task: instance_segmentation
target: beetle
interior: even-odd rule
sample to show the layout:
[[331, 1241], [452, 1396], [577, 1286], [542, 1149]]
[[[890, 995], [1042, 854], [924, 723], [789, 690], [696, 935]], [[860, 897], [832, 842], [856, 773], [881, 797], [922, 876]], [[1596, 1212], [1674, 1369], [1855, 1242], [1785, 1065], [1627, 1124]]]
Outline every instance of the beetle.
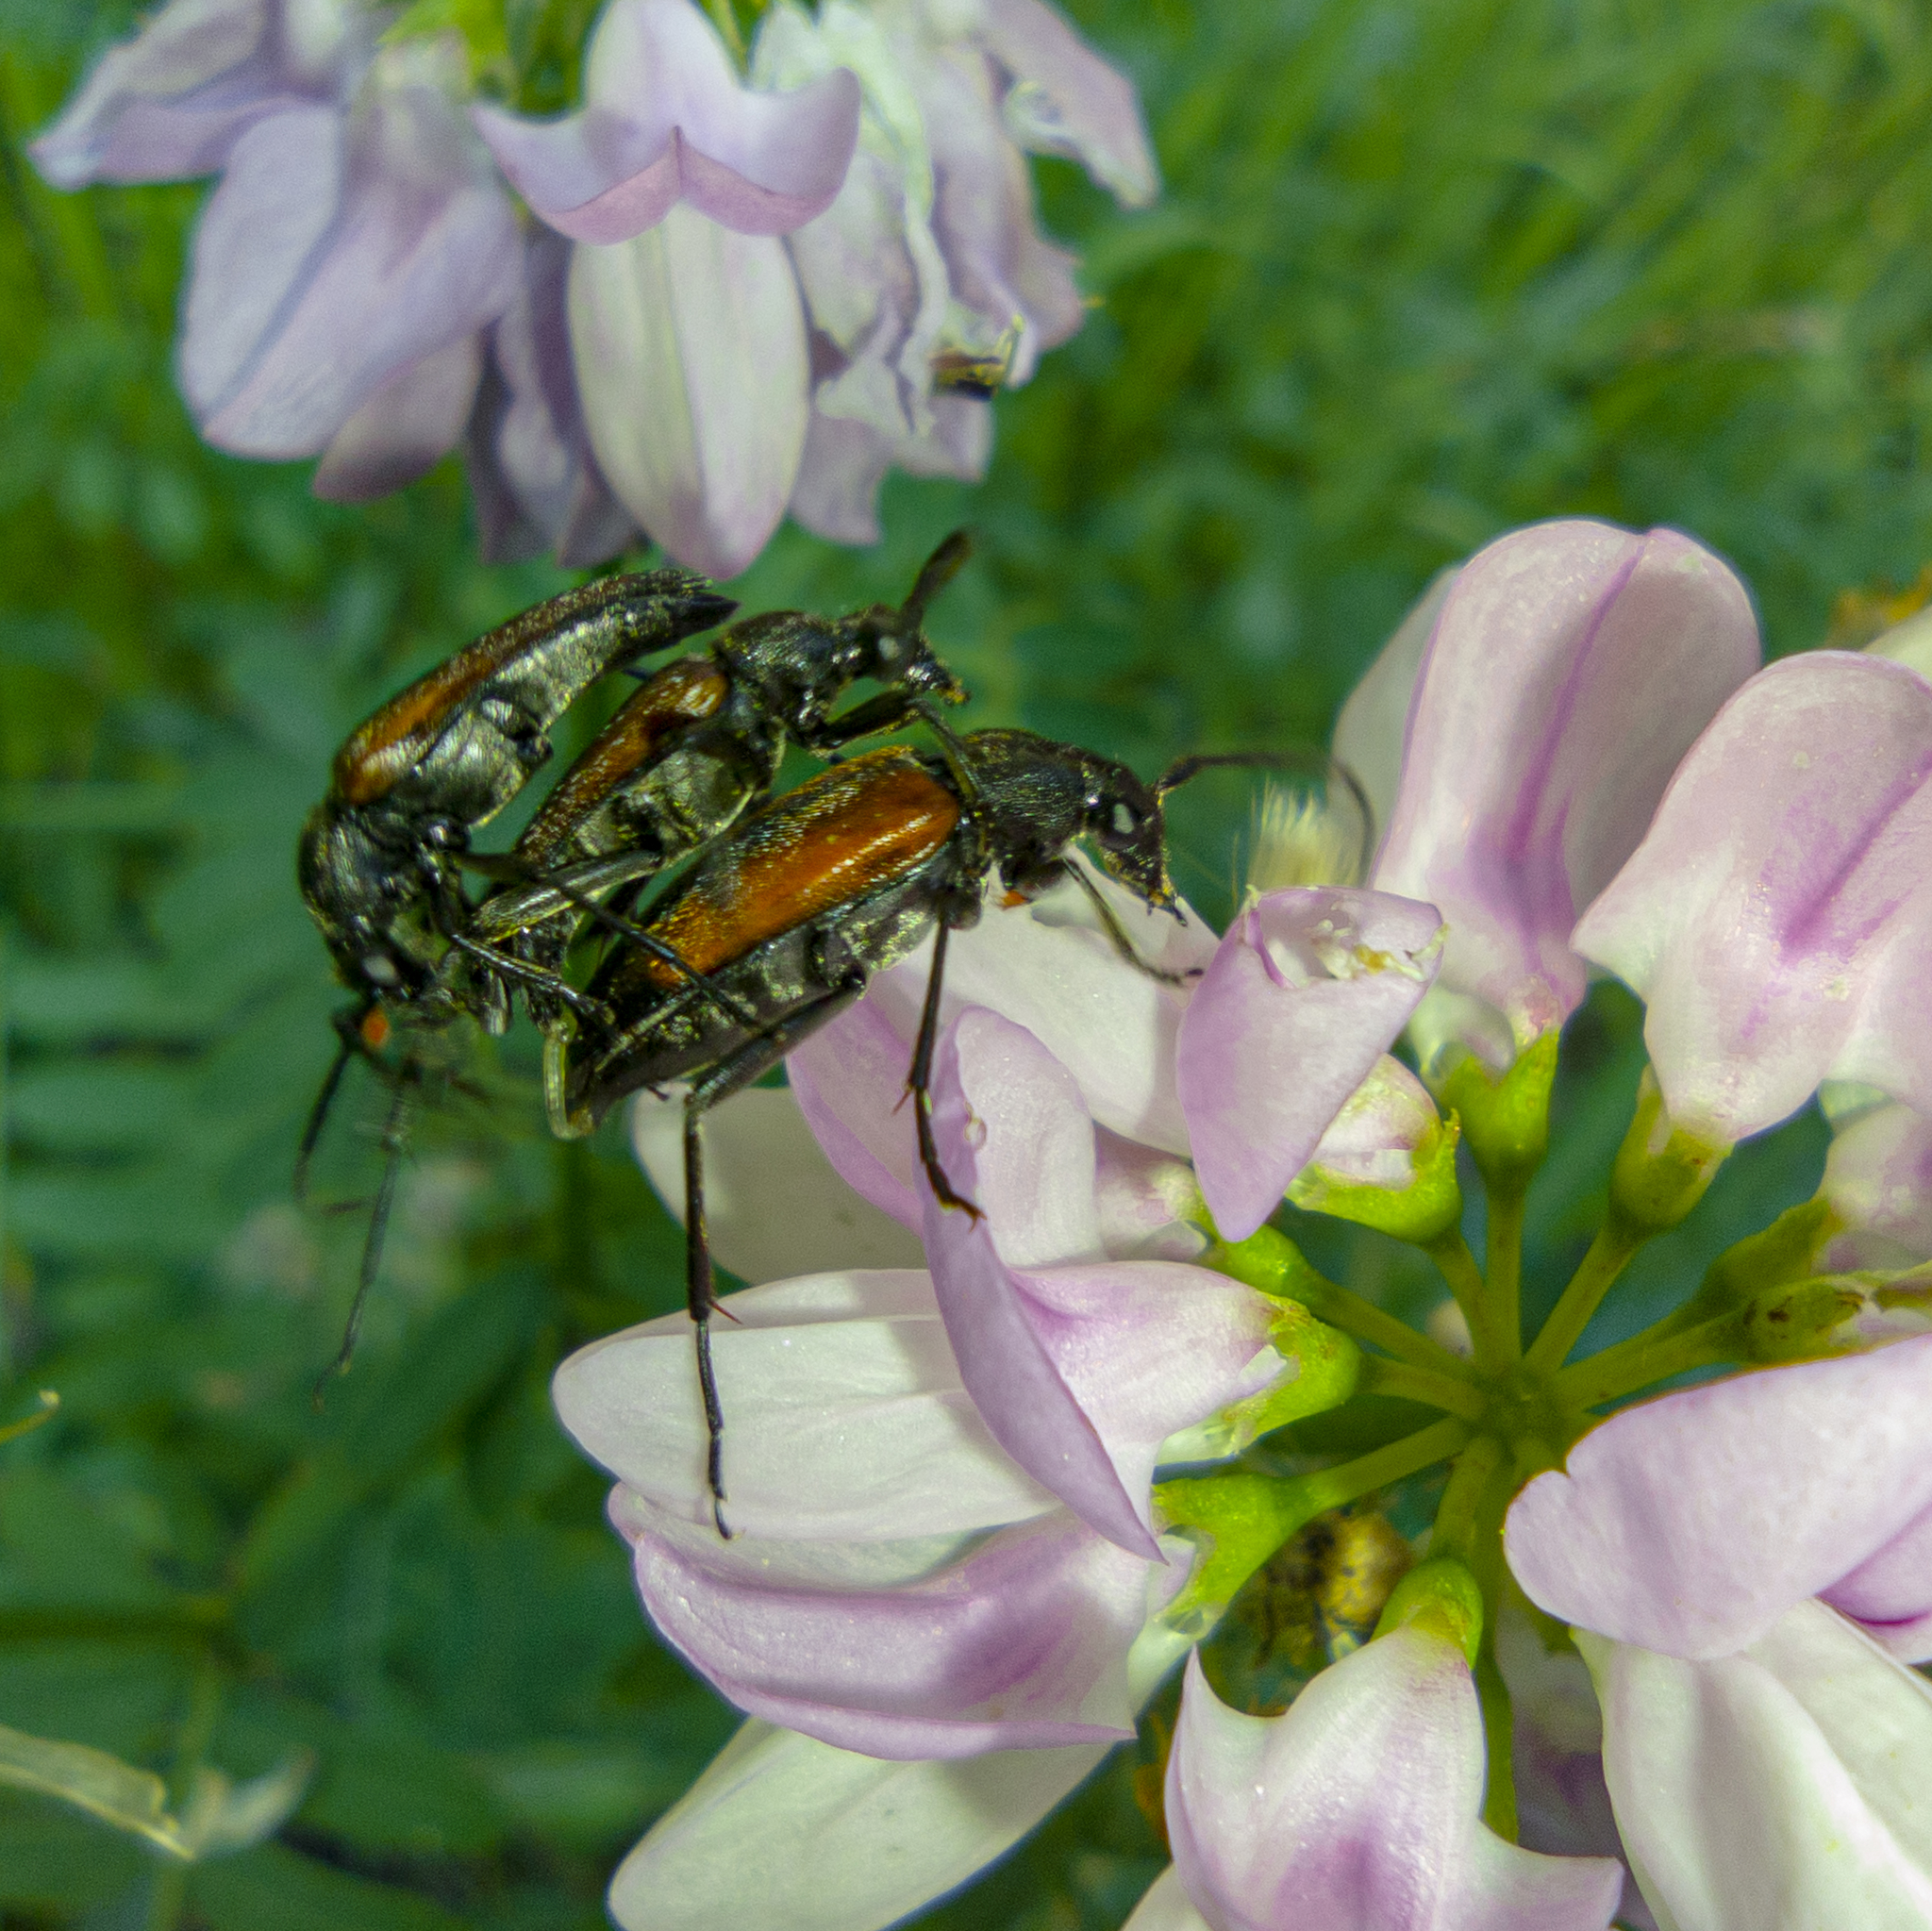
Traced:
[[1069, 857], [1076, 842], [1091, 841], [1101, 869], [1152, 907], [1182, 916], [1167, 870], [1162, 795], [1209, 765], [1277, 762], [1263, 754], [1185, 758], [1152, 786], [1117, 761], [1022, 730], [1000, 728], [941, 742], [937, 757], [902, 745], [863, 752], [777, 798], [702, 852], [649, 908], [645, 931], [676, 953], [682, 968], [748, 1009], [748, 1024], [660, 958], [641, 950], [613, 948], [589, 984], [616, 1020], [585, 1036], [560, 1070], [565, 1132], [588, 1133], [613, 1105], [640, 1089], [688, 1079], [684, 1110], [687, 1294], [708, 1436], [708, 1472], [717, 1529], [724, 1536], [723, 1423], [710, 1357], [708, 1321], [716, 1304], [705, 1222], [700, 1123], [705, 1112], [757, 1079], [862, 994], [872, 974], [907, 957], [932, 930], [934, 948], [908, 1078], [922, 1166], [942, 1205], [978, 1215], [946, 1180], [933, 1139], [928, 1091], [949, 934], [977, 923], [989, 880], [996, 874], [1011, 903], [1024, 903], [1070, 877], [1087, 892], [1113, 946], [1141, 970], [1171, 985], [1183, 979], [1142, 959], [1089, 874]]
[[[532, 1016], [550, 1032], [571, 1024], [571, 1002], [544, 985], [558, 981], [567, 952], [589, 922], [634, 937], [635, 925], [597, 910], [596, 897], [618, 888], [621, 906], [652, 875], [723, 832], [773, 789], [788, 741], [827, 758], [853, 741], [924, 720], [942, 730], [931, 706], [963, 704], [968, 692], [932, 651], [922, 628], [926, 608], [971, 555], [967, 534], [956, 531], [926, 560], [906, 600], [896, 609], [877, 605], [832, 620], [796, 609], [761, 613], [723, 630], [705, 655], [680, 659], [654, 673], [558, 782], [506, 859], [491, 868], [509, 881], [478, 907], [468, 929], [471, 940], [541, 972], [521, 985]], [[887, 688], [838, 717], [832, 709], [854, 683], [868, 679]], [[465, 965], [480, 980], [491, 970], [479, 952], [466, 949]]]
[[[450, 950], [475, 946], [467, 932], [473, 909], [459, 878], [471, 832], [504, 808], [549, 756], [548, 727], [597, 678], [719, 624], [738, 607], [693, 573], [668, 569], [603, 578], [538, 605], [482, 636], [384, 704], [353, 732], [333, 759], [329, 790], [305, 824], [296, 854], [298, 888], [356, 1004], [335, 1015], [340, 1046], [308, 1116], [297, 1154], [294, 1189], [301, 1198], [310, 1159], [349, 1058], [359, 1054], [379, 1066], [392, 1014], [421, 1027], [447, 1024], [469, 1005], [442, 962]], [[361, 1277], [339, 1361], [346, 1360], [381, 1245], [420, 1062], [412, 1053], [404, 1060], [382, 1137], [384, 1170], [364, 1247]], [[492, 960], [493, 969], [541, 976], [516, 960]], [[575, 996], [558, 981], [558, 997]]]

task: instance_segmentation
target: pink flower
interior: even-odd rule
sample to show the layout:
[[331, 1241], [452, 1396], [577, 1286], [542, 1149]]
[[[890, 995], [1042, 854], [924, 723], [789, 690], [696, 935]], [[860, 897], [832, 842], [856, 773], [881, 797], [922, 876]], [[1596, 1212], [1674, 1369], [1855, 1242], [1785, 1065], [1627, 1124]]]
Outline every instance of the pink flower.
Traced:
[[1821, 1258], [1833, 1271], [1862, 1269], [1903, 1270], [1932, 1257], [1932, 1121], [1909, 1107], [1883, 1101], [1836, 1122], [1821, 1191], [1831, 1205], [1838, 1225]]
[[1175, 1863], [1129, 1922], [1130, 1931], [1208, 1924], [1215, 1931], [1298, 1931], [1308, 1925], [1374, 1926], [1376, 1931], [1605, 1931], [1622, 1891], [1622, 1871], [1608, 1858], [1556, 1858], [1523, 1850], [1495, 1836], [1480, 1822], [1485, 1757], [1482, 1724], [1469, 1663], [1455, 1642], [1411, 1624], [1383, 1635], [1316, 1676], [1281, 1718], [1256, 1719], [1226, 1708], [1208, 1687], [1196, 1656], [1190, 1658], [1167, 1782], [1166, 1815]]
[[1694, 1660], [1732, 1654], [1758, 1640], [1796, 1605], [1815, 1595], [1863, 1623], [1874, 1638], [1907, 1662], [1932, 1657], [1932, 1459], [1923, 1452], [1926, 1414], [1932, 1411], [1932, 1335], [1838, 1358], [1810, 1361], [1714, 1382], [1618, 1412], [1571, 1450], [1564, 1473], [1539, 1475], [1513, 1503], [1505, 1540], [1510, 1568], [1533, 1602], [1566, 1621], [1623, 1642]]
[[[1406, 724], [1400, 778], [1372, 884], [1438, 907], [1448, 926], [1437, 992], [1422, 1017], [1427, 1043], [1457, 1041], [1498, 1067], [1573, 1011], [1584, 992], [1588, 968], [1570, 940], [1576, 919], [1634, 851], [1678, 758], [1759, 659], [1756, 625], [1742, 586], [1716, 557], [1671, 530], [1640, 537], [1601, 524], [1560, 521], [1512, 533], [1479, 553], [1450, 581], [1418, 662]], [[1373, 695], [1344, 718], [1337, 754], [1374, 772], [1384, 768], [1400, 668], [1414, 649], [1416, 623], [1391, 641], [1391, 668], [1371, 673]]]
[[1241, 911], [1191, 999], [1178, 1040], [1178, 1088], [1204, 1193], [1223, 1237], [1236, 1240], [1251, 1235], [1277, 1207], [1289, 1184], [1315, 1154], [1318, 1141], [1413, 1013], [1435, 974], [1443, 928], [1435, 907], [1383, 893], [1337, 889], [1290, 889], [1262, 899]]
[[1932, 1922], [1932, 1834], [1923, 1795], [1932, 1770], [1932, 1688], [1840, 1617], [1818, 1603], [1802, 1603], [1741, 1650], [1706, 1660], [1685, 1660], [1585, 1634], [1577, 1640], [1596, 1680], [1604, 1719], [1605, 1772], [1624, 1841], [1659, 1920], [1680, 1931], [1756, 1931], [1782, 1925], [1924, 1925]]
[[1577, 924], [1576, 949], [1624, 977], [1646, 1001], [1645, 1039], [1674, 1123], [1722, 1146], [1768, 1126], [1797, 1109], [1825, 1078], [1866, 1082], [1924, 1112], [1932, 1110], [1932, 981], [1923, 969], [1932, 918], [1932, 689], [1907, 667], [1859, 655], [1821, 651], [1774, 663], [1737, 692], [1683, 761], [1641, 845]]

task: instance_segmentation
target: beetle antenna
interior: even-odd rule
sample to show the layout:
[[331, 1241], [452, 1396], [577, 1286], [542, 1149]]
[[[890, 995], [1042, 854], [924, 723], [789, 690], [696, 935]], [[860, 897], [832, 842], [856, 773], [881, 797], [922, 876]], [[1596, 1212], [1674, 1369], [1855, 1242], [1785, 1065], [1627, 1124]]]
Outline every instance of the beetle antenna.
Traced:
[[920, 630], [928, 605], [948, 586], [972, 555], [974, 546], [971, 532], [961, 527], [945, 538], [922, 566], [913, 587], [896, 613], [901, 634]]

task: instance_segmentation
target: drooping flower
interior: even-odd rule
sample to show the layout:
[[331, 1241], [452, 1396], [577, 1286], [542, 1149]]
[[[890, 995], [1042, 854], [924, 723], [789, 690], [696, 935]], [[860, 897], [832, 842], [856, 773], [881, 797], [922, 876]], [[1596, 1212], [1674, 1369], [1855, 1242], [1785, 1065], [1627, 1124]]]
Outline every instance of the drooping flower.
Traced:
[[[917, 0], [833, 0], [817, 20], [789, 5], [766, 10], [746, 83], [692, 0], [610, 0], [590, 40], [581, 109], [546, 123], [470, 99], [469, 58], [454, 31], [425, 35], [412, 20], [380, 40], [383, 15], [355, 0], [172, 0], [132, 42], [110, 51], [33, 151], [58, 186], [225, 172], [198, 229], [180, 358], [183, 389], [208, 440], [247, 456], [323, 456], [316, 487], [338, 498], [376, 495], [417, 476], [465, 435], [486, 555], [523, 555], [548, 543], [565, 563], [598, 562], [648, 533], [682, 561], [725, 575], [745, 567], [787, 511], [838, 541], [875, 541], [874, 495], [887, 468], [976, 478], [991, 449], [990, 390], [1026, 379], [1040, 353], [1080, 325], [1072, 258], [1037, 235], [1024, 151], [1074, 154], [1127, 202], [1150, 199], [1156, 178], [1131, 89], [1039, 0], [939, 7]], [[518, 234], [506, 175], [538, 222], [570, 252]], [[949, 361], [971, 369], [962, 390], [947, 387]]]
[[177, 360], [182, 389], [203, 435], [219, 448], [274, 459], [320, 455], [318, 492], [349, 499], [382, 493], [424, 473], [460, 438], [482, 370], [483, 331], [514, 299], [518, 247], [511, 204], [460, 110], [467, 62], [447, 36], [375, 48], [368, 17], [347, 5], [174, 0], [133, 42], [112, 50], [34, 153], [49, 177], [70, 188], [93, 179], [149, 180], [224, 171], [195, 232]]
[[[1757, 627], [1743, 589], [1722, 561], [1687, 538], [1664, 529], [1642, 536], [1580, 520], [1541, 524], [1499, 539], [1429, 592], [1442, 601], [1419, 656], [1406, 718], [1400, 774], [1372, 885], [1438, 906], [1448, 927], [1441, 974], [1416, 1030], [1427, 1062], [1445, 1045], [1466, 1046], [1497, 1070], [1570, 1013], [1582, 997], [1589, 969], [1571, 942], [1572, 926], [1636, 848], [1674, 769], [1708, 720], [1758, 663]], [[1384, 785], [1403, 667], [1415, 651], [1420, 616], [1399, 631], [1337, 742], [1337, 755]]]
[[32, 143], [30, 153], [42, 175], [56, 186], [73, 190], [96, 181], [140, 182], [197, 176], [223, 168], [240, 136], [257, 122], [297, 108], [343, 104], [366, 64], [371, 51], [370, 21], [351, 0], [175, 0], [147, 22], [141, 35], [105, 54], [54, 125]]

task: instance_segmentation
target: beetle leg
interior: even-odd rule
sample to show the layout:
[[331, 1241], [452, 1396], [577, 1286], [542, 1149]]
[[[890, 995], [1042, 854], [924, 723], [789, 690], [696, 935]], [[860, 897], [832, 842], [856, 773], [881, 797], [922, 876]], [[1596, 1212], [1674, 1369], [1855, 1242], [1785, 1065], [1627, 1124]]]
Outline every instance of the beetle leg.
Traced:
[[1178, 987], [1187, 985], [1192, 978], [1200, 976], [1199, 971], [1184, 974], [1155, 966], [1141, 954], [1094, 880], [1083, 867], [1070, 861], [1062, 861], [1060, 871], [1083, 891], [1098, 916], [1104, 932], [1120, 957], [1141, 973], [1161, 984]]
[[721, 1538], [731, 1539], [724, 1517], [723, 1450], [724, 1417], [717, 1389], [710, 1342], [710, 1316], [717, 1307], [704, 1202], [701, 1119], [706, 1111], [757, 1081], [806, 1038], [856, 1001], [865, 990], [862, 977], [811, 1002], [741, 1045], [698, 1077], [686, 1094], [684, 1127], [685, 1208], [687, 1241], [687, 1307], [693, 1329], [700, 1389], [708, 1431], [708, 1477], [714, 1521]]
[[963, 1209], [974, 1221], [984, 1217], [974, 1203], [958, 1194], [950, 1184], [939, 1158], [931, 1123], [930, 1075], [937, 1033], [945, 958], [950, 926], [943, 917], [937, 924], [932, 959], [907, 1089], [913, 1100], [920, 1157], [931, 1189], [943, 1207]]
[[317, 1378], [311, 1398], [320, 1408], [326, 1385], [331, 1377], [346, 1371], [358, 1340], [367, 1298], [376, 1275], [397, 1185], [402, 1157], [407, 1145], [411, 1096], [421, 1078], [422, 1065], [412, 1055], [401, 1067], [381, 1142], [385, 1165], [366, 1231], [358, 1283], [337, 1356]]
[[481, 963], [488, 971], [540, 990], [597, 1023], [608, 1024], [611, 1017], [606, 1007], [558, 975], [484, 945], [461, 934], [453, 935], [451, 942], [456, 949]]
[[[544, 887], [597, 924], [673, 970], [690, 986], [698, 990], [709, 1004], [741, 1025], [755, 1029], [760, 1023], [757, 1015], [684, 959], [675, 948], [568, 883], [563, 874], [521, 871], [517, 875], [528, 883]], [[546, 977], [546, 989], [558, 993], [561, 980], [550, 985]]]

